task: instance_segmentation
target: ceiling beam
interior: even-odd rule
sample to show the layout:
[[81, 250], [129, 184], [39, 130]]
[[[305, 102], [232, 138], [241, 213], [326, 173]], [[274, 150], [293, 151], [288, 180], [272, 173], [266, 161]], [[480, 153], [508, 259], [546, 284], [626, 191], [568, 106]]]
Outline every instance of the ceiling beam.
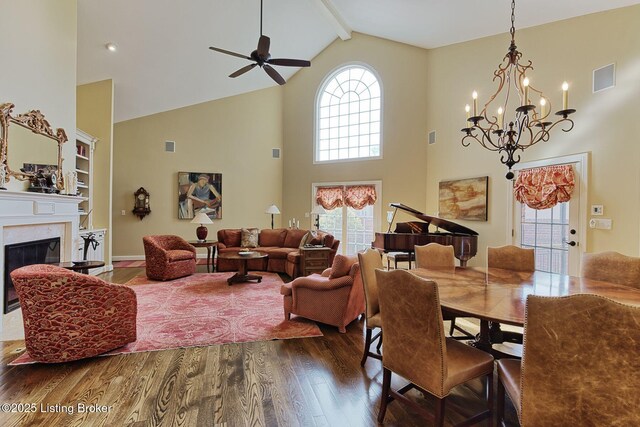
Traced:
[[318, 7], [329, 21], [334, 28], [338, 36], [343, 40], [347, 40], [351, 39], [351, 29], [342, 17], [336, 8], [331, 0], [312, 0]]

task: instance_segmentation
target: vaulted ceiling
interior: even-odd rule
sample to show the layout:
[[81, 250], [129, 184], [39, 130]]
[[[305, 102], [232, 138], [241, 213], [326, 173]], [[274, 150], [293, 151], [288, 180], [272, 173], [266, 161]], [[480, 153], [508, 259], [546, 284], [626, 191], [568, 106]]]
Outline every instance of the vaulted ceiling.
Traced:
[[[277, 85], [266, 74], [257, 68], [235, 79], [226, 77], [249, 61], [211, 51], [207, 47], [214, 46], [249, 55], [256, 47], [260, 32], [260, 0], [134, 0], [78, 0], [78, 85], [113, 78], [115, 85], [115, 118], [117, 122]], [[509, 27], [510, 1], [502, 0], [264, 0], [263, 33], [271, 37], [271, 55], [276, 57], [312, 59], [337, 38], [347, 39], [355, 31], [426, 48], [432, 48], [506, 32]], [[516, 6], [516, 28], [522, 28], [639, 3], [640, 0], [519, 0]], [[285, 79], [290, 78], [299, 68], [276, 67]], [[117, 44], [117, 52], [110, 52], [104, 47], [109, 42]]]

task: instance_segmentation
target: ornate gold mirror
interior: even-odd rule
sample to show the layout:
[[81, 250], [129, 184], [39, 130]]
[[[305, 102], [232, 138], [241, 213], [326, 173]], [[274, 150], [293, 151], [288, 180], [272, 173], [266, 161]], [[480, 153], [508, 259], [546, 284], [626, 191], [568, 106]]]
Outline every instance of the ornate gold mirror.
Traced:
[[[4, 171], [4, 179], [7, 183], [12, 177], [21, 181], [31, 180], [30, 191], [53, 192], [64, 189], [62, 166], [62, 146], [68, 140], [65, 131], [61, 128], [54, 130], [39, 110], [32, 110], [26, 113], [12, 116], [13, 103], [2, 103], [0, 107], [0, 188], [3, 183], [1, 179]], [[11, 128], [11, 147], [9, 147], [9, 132]], [[54, 141], [58, 144], [52, 144], [50, 140]], [[10, 127], [10, 124], [19, 125]]]

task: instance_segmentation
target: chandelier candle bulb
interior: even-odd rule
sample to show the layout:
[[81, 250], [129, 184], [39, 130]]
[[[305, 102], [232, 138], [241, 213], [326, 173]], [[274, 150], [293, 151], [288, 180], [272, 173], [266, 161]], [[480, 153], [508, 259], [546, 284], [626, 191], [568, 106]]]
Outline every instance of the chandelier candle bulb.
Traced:
[[562, 83], [563, 97], [563, 110], [567, 110], [568, 108], [568, 90], [569, 86], [567, 82], [566, 81]]
[[541, 98], [540, 100], [540, 104], [541, 118], [542, 120], [547, 114], [547, 109], [548, 109], [546, 100], [545, 98]]
[[498, 110], [498, 130], [502, 130], [504, 127], [504, 111], [502, 107], [501, 106]]
[[[465, 105], [465, 108], [467, 123], [470, 117], [470, 107], [467, 103], [467, 105]], [[467, 124], [468, 126], [468, 123]]]
[[477, 101], [478, 95], [477, 91], [473, 91], [472, 95], [473, 101], [473, 116], [476, 117], [477, 115]]
[[524, 92], [523, 96], [522, 105], [529, 105], [529, 79], [525, 77], [523, 81]]

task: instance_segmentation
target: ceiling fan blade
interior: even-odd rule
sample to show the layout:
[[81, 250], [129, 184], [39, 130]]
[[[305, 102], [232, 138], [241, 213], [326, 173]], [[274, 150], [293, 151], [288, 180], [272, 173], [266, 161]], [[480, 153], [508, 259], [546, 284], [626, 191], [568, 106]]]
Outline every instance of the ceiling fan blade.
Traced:
[[267, 61], [269, 64], [282, 66], [305, 67], [310, 67], [311, 62], [307, 60], [291, 59], [281, 58], [279, 59], [271, 59]]
[[253, 69], [257, 64], [258, 63], [254, 63], [252, 64], [251, 64], [241, 68], [233, 73], [229, 75], [229, 77], [234, 78], [239, 76]]
[[266, 73], [275, 81], [280, 85], [284, 85], [286, 82], [284, 79], [277, 71], [267, 64], [264, 64], [263, 67]]
[[269, 54], [270, 42], [270, 38], [267, 36], [261, 35], [259, 41], [258, 45], [257, 50], [258, 55], [264, 58], [266, 58]]
[[229, 55], [245, 59], [250, 60], [252, 60], [253, 59], [245, 55], [226, 50], [219, 48], [213, 47], [209, 47], [209, 49], [223, 53]]

